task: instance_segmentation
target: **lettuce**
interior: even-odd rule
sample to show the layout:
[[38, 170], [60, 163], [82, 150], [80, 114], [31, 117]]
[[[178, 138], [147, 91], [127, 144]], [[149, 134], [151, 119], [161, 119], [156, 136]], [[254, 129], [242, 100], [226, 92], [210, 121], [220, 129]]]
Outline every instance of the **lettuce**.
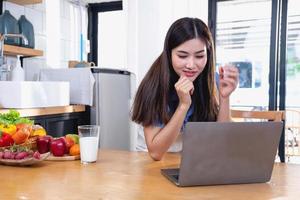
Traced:
[[20, 117], [20, 113], [17, 111], [13, 109], [10, 109], [8, 113], [6, 113], [0, 114], [0, 124], [20, 124], [18, 123], [33, 124], [34, 122], [34, 121], [27, 118]]

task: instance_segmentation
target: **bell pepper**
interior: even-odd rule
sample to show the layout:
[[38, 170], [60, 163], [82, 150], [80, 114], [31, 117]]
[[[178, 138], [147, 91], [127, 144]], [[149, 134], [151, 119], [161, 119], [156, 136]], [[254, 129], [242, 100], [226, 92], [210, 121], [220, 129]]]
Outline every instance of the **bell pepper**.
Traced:
[[0, 147], [3, 147], [10, 146], [14, 144], [14, 140], [13, 140], [11, 135], [4, 132], [0, 131]]
[[16, 134], [17, 129], [15, 125], [11, 124], [0, 124], [0, 131], [4, 132], [8, 134], [13, 135], [15, 132]]
[[19, 144], [23, 143], [27, 140], [30, 135], [30, 129], [26, 127], [22, 127], [24, 128], [19, 129], [16, 133], [12, 135], [12, 138], [15, 144]]
[[47, 134], [45, 129], [40, 125], [33, 125], [32, 128], [31, 132], [30, 130], [31, 135], [29, 136], [45, 136]]

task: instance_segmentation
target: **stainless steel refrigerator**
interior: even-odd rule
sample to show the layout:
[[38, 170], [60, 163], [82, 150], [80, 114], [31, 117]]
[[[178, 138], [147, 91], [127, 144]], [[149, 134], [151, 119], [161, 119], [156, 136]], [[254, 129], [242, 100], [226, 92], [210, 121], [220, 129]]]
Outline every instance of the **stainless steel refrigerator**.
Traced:
[[135, 131], [132, 131], [132, 123], [130, 119], [130, 115], [131, 103], [134, 95], [135, 81], [135, 75], [127, 71], [121, 70], [98, 68], [91, 68], [95, 79], [94, 92], [94, 102], [92, 107], [91, 105], [91, 124], [100, 125], [100, 148], [116, 149], [123, 150], [134, 150], [135, 146], [136, 136]]

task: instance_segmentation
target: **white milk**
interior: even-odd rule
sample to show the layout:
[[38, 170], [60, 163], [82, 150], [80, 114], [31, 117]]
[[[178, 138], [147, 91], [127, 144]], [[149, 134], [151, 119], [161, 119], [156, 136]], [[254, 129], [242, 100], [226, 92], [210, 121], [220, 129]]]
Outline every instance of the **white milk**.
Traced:
[[81, 162], [94, 162], [97, 160], [98, 146], [98, 138], [96, 137], [80, 137], [79, 141], [80, 145], [80, 150]]

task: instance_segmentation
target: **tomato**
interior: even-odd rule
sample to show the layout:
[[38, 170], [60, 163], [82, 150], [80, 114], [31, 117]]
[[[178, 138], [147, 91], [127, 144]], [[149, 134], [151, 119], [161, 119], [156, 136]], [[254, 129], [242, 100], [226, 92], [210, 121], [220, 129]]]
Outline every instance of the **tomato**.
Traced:
[[0, 147], [2, 147], [11, 146], [14, 142], [14, 140], [13, 140], [11, 135], [4, 132], [0, 132]]

